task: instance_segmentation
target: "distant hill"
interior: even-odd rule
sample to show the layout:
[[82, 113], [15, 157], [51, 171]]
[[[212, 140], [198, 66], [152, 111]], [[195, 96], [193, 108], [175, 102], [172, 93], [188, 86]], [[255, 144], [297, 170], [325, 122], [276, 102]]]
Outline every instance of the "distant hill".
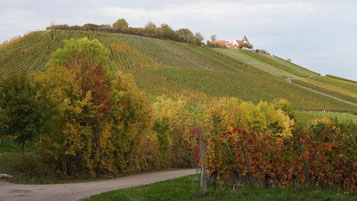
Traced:
[[43, 31], [33, 32], [0, 47], [0, 73], [5, 74], [11, 71], [39, 71], [43, 70], [51, 55], [55, 50], [62, 47], [65, 39], [87, 37], [91, 39], [97, 39], [110, 50], [110, 66], [124, 72], [132, 73], [139, 87], [146, 90], [150, 97], [165, 94], [169, 96], [180, 97], [194, 103], [203, 99], [210, 99], [222, 96], [234, 96], [244, 100], [255, 102], [262, 100], [271, 101], [278, 98], [283, 98], [289, 100], [297, 110], [347, 112], [357, 114], [357, 83], [330, 76], [321, 76], [317, 73], [275, 56], [248, 51], [223, 49], [214, 49], [190, 44], [131, 35], [94, 31], [55, 30], [51, 32]]

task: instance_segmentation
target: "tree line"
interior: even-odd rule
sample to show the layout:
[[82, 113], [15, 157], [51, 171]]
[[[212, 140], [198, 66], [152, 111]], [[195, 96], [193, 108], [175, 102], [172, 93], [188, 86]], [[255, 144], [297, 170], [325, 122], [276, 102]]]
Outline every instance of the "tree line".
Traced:
[[57, 29], [68, 30], [72, 30], [95, 31], [102, 31], [114, 33], [121, 33], [141, 36], [161, 39], [165, 39], [202, 46], [204, 38], [202, 34], [198, 32], [194, 33], [187, 28], [182, 28], [175, 31], [167, 24], [162, 24], [158, 27], [153, 22], [149, 22], [143, 27], [130, 27], [125, 19], [121, 18], [111, 25], [110, 24], [102, 25], [91, 24], [89, 23], [82, 26], [74, 25], [75, 26], [63, 25], [53, 25], [47, 28], [47, 30]]

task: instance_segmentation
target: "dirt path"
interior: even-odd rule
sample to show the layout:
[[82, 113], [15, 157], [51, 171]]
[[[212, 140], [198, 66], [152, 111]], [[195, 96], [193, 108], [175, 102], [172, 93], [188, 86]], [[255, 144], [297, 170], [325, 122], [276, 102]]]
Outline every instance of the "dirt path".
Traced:
[[25, 184], [16, 184], [10, 183], [4, 180], [0, 180], [0, 201], [75, 201], [89, 197], [93, 195], [112, 190], [136, 186], [153, 183], [160, 181], [176, 178], [196, 173], [196, 169], [188, 169], [184, 170], [178, 170], [147, 173], [129, 176], [122, 177], [114, 179], [98, 181], [80, 183], [58, 184], [31, 185]]

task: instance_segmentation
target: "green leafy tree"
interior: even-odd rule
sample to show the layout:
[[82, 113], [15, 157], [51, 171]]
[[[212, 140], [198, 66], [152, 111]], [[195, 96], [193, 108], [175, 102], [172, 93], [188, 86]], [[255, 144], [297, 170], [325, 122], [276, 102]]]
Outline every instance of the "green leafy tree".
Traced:
[[117, 30], [124, 30], [128, 28], [128, 24], [126, 20], [122, 18], [120, 19], [119, 19], [114, 23], [113, 24], [113, 28]]
[[200, 46], [204, 43], [202, 42], [204, 39], [203, 35], [201, 33], [197, 32], [195, 34], [196, 40], [196, 44]]
[[47, 66], [50, 67], [59, 67], [59, 66], [63, 67], [72, 68], [76, 66], [81, 66], [82, 70], [83, 68], [89, 69], [93, 65], [106, 65], [109, 59], [109, 52], [97, 39], [91, 40], [87, 38], [83, 38], [78, 40], [74, 39], [66, 40], [63, 48], [57, 50], [52, 56]]
[[178, 34], [167, 24], [161, 24], [160, 29], [159, 27], [159, 32], [164, 39], [168, 39], [176, 41], [178, 41]]
[[195, 41], [195, 37], [192, 32], [189, 29], [183, 28], [176, 31], [176, 32], [178, 35], [179, 36], [179, 40], [182, 42], [190, 43], [194, 43]]
[[34, 84], [30, 75], [26, 73], [10, 73], [8, 76], [0, 78], [0, 134], [14, 136], [16, 141], [20, 143], [22, 148], [22, 156], [24, 156], [24, 148], [26, 143], [32, 141], [40, 135], [48, 131], [49, 127], [49, 121], [51, 117], [51, 108], [50, 103], [46, 96], [42, 96], [38, 85]]

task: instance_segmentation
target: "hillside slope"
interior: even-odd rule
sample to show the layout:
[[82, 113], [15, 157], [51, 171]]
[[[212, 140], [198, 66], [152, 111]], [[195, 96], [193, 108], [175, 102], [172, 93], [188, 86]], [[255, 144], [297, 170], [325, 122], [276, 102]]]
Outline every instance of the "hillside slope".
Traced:
[[268, 54], [257, 53], [253, 51], [238, 50], [220, 49], [216, 49], [216, 50], [237, 60], [242, 61], [262, 70], [271, 74], [279, 77], [286, 78], [288, 82], [292, 82], [298, 86], [335, 99], [343, 101], [349, 104], [355, 105], [357, 102], [357, 82], [329, 75], [323, 76], [319, 74], [285, 60], [276, 56], [272, 56]]
[[291, 67], [285, 67], [277, 68], [277, 59], [273, 62], [266, 60], [264, 56], [248, 55], [252, 53], [243, 53], [259, 62], [259, 66], [269, 67], [271, 71], [280, 72], [274, 75], [252, 64], [215, 50], [208, 48], [165, 40], [154, 39], [131, 35], [97, 32], [55, 30], [52, 38], [50, 33], [45, 31], [35, 32], [25, 36], [0, 49], [0, 72], [5, 74], [12, 70], [19, 71], [29, 70], [34, 71], [43, 70], [52, 52], [61, 47], [65, 39], [87, 37], [91, 39], [97, 39], [110, 50], [111, 66], [125, 72], [132, 73], [139, 87], [143, 88], [153, 97], [163, 94], [181, 97], [192, 102], [222, 96], [234, 96], [246, 100], [257, 102], [261, 100], [271, 101], [277, 98], [285, 98], [293, 104], [295, 109], [302, 110], [322, 110], [357, 113], [356, 105], [346, 103], [295, 85], [279, 75], [286, 73], [299, 78], [311, 76], [309, 71]]

